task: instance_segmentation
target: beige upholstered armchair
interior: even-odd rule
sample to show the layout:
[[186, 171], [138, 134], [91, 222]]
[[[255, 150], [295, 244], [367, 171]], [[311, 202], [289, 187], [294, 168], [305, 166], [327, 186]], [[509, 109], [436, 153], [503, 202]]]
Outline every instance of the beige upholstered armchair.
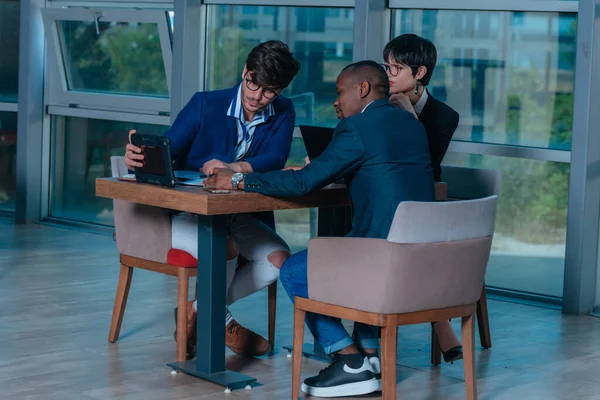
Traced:
[[381, 327], [382, 388], [384, 400], [396, 399], [396, 363], [397, 329], [399, 325], [433, 322], [445, 319], [462, 317], [462, 333], [467, 399], [476, 399], [473, 315], [482, 290], [495, 224], [497, 195], [481, 199], [450, 202], [404, 202], [399, 205], [387, 239], [349, 238], [316, 238], [309, 241], [308, 260], [308, 299], [295, 297], [293, 373], [292, 399], [298, 399], [305, 312], [311, 312], [361, 322]]
[[[189, 278], [197, 276], [197, 259], [188, 253], [171, 247], [172, 242], [171, 223], [169, 210], [118, 200], [114, 200], [114, 216], [117, 247], [120, 255], [120, 272], [109, 335], [109, 342], [113, 343], [118, 340], [132, 278], [134, 268], [140, 268], [176, 277], [178, 278], [177, 322], [177, 341], [176, 358], [177, 362], [186, 360], [187, 328], [186, 330]], [[270, 343], [274, 344], [277, 281], [269, 285], [268, 294], [268, 335]], [[124, 157], [113, 157], [111, 159], [112, 177], [121, 177], [127, 173]], [[240, 269], [244, 265], [240, 261]]]

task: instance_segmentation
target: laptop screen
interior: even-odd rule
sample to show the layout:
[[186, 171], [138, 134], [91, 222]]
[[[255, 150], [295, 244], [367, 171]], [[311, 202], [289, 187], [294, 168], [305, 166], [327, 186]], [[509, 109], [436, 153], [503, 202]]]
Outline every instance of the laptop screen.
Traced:
[[334, 129], [325, 127], [309, 126], [301, 125], [300, 130], [308, 156], [311, 160], [317, 157], [327, 148], [333, 137]]

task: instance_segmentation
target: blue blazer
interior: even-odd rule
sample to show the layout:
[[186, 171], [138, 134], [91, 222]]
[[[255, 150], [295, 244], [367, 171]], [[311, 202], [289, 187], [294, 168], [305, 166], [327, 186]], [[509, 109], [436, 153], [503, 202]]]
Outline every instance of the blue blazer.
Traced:
[[[237, 139], [237, 129], [236, 118], [227, 115], [227, 111], [233, 99], [239, 88], [239, 84], [232, 88], [223, 90], [206, 92], [197, 92], [179, 113], [175, 121], [165, 135], [171, 139], [171, 154], [179, 169], [198, 171], [204, 163], [212, 159], [217, 159], [227, 163], [234, 162], [234, 150]], [[243, 160], [249, 163], [255, 172], [264, 172], [283, 168], [289, 155], [295, 122], [295, 111], [291, 100], [282, 96], [278, 96], [273, 103], [275, 115], [269, 118], [267, 122], [256, 127], [250, 149]]]
[[385, 98], [372, 102], [364, 112], [340, 121], [335, 130], [332, 141], [322, 154], [300, 171], [276, 171], [250, 174], [245, 178], [244, 185], [246, 191], [278, 196], [300, 196], [343, 178], [348, 186], [353, 211], [352, 230], [347, 236], [377, 238], [387, 238], [398, 204], [403, 201], [434, 201], [434, 181], [426, 134], [423, 125], [410, 113], [396, 108]]

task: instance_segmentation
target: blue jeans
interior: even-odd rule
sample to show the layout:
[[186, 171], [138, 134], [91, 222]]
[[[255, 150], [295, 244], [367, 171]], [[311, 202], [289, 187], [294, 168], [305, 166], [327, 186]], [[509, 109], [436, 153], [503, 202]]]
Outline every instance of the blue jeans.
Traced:
[[[333, 353], [343, 349], [353, 344], [352, 339], [338, 318], [311, 313], [306, 313], [306, 324], [317, 342], [323, 346], [327, 354]], [[307, 249], [289, 257], [283, 265], [280, 271], [280, 280], [293, 303], [295, 296], [308, 298], [307, 268]], [[355, 330], [357, 338], [361, 347], [365, 349], [369, 349], [378, 348], [379, 341], [377, 327], [372, 326], [360, 323], [355, 323]]]

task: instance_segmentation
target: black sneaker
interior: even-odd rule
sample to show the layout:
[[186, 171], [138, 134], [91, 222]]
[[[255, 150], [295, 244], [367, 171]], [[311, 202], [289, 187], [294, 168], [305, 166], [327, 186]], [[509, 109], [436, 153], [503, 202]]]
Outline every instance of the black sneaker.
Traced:
[[374, 375], [372, 366], [365, 356], [363, 364], [360, 368], [356, 369], [351, 368], [345, 364], [337, 356], [333, 363], [319, 372], [318, 376], [307, 378], [301, 386], [302, 391], [310, 395], [318, 397], [339, 397], [360, 395], [367, 394], [377, 391], [379, 387], [378, 382]]
[[376, 356], [372, 357], [368, 358], [370, 364], [373, 370], [374, 374], [375, 377], [378, 382], [378, 390], [381, 390], [381, 366], [379, 358]]
[[381, 367], [380, 360], [377, 353], [373, 354], [374, 353], [367, 353], [361, 348], [360, 343], [357, 337], [356, 333], [356, 329], [354, 327], [352, 334], [352, 339], [355, 344], [359, 350], [364, 356], [368, 358], [373, 370], [375, 378], [377, 379], [379, 387], [378, 390], [381, 391]]

